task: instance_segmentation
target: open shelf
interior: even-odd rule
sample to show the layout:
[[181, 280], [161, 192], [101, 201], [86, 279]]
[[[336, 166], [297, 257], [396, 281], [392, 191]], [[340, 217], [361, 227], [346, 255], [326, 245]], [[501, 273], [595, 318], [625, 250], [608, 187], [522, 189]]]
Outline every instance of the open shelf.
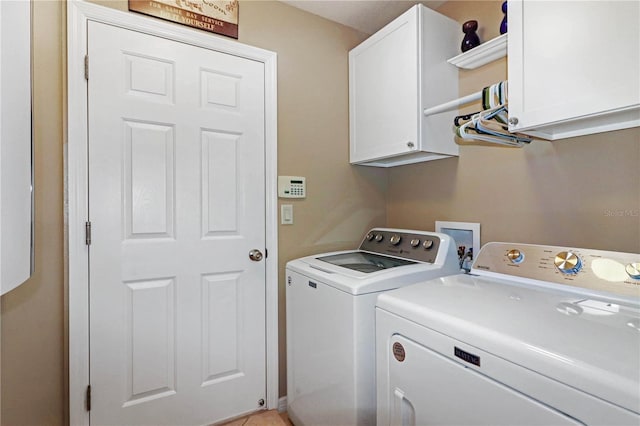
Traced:
[[507, 54], [507, 32], [497, 37], [448, 60], [447, 62], [460, 68], [467, 69], [474, 69], [493, 61], [506, 56]]

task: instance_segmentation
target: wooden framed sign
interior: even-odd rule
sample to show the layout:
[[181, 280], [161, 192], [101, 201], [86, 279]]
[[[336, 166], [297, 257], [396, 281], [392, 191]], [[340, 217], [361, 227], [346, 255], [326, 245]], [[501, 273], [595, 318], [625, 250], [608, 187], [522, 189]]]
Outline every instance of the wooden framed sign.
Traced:
[[129, 10], [145, 14], [222, 35], [238, 39], [238, 0], [129, 0]]

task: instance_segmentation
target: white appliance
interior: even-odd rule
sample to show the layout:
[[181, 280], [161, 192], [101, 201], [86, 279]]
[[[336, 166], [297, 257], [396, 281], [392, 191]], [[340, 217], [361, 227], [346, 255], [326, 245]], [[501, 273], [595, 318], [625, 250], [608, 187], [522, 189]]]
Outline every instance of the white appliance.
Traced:
[[369, 425], [375, 423], [375, 299], [382, 292], [431, 278], [458, 273], [459, 268], [454, 241], [447, 235], [438, 233], [380, 228], [369, 231], [357, 250], [335, 252], [306, 257], [288, 262], [286, 269], [287, 281], [286, 290], [288, 415], [295, 425]]
[[378, 299], [376, 310], [377, 381], [377, 425], [384, 425], [636, 425], [640, 424], [640, 254], [507, 243], [489, 243], [482, 248], [469, 275], [456, 275], [428, 281], [383, 294]]

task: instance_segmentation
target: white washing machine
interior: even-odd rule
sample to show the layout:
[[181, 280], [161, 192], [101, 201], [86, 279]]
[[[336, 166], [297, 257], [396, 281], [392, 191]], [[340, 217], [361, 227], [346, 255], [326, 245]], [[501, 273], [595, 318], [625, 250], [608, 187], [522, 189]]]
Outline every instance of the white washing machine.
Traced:
[[377, 384], [377, 424], [385, 425], [640, 425], [640, 254], [505, 243], [489, 243], [482, 248], [469, 275], [458, 275], [432, 280], [386, 293], [379, 297], [376, 309]]
[[288, 262], [286, 269], [286, 291], [288, 416], [296, 426], [307, 425], [375, 425], [375, 302], [378, 295], [382, 292], [427, 279], [458, 273], [460, 269], [454, 242], [449, 236], [437, 233], [394, 229], [373, 229], [366, 235], [358, 249], [310, 256]]

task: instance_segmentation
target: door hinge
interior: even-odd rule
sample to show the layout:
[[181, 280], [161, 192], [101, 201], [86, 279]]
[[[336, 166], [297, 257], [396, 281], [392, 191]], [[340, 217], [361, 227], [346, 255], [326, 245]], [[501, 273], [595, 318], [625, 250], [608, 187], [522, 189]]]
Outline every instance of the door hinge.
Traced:
[[88, 385], [86, 391], [85, 403], [86, 411], [91, 411], [91, 387], [92, 386]]
[[91, 223], [92, 222], [88, 221], [85, 223], [86, 241], [86, 245], [91, 245]]
[[85, 80], [87, 80], [88, 82], [89, 76], [89, 59], [88, 55], [85, 55], [84, 58], [84, 74]]

